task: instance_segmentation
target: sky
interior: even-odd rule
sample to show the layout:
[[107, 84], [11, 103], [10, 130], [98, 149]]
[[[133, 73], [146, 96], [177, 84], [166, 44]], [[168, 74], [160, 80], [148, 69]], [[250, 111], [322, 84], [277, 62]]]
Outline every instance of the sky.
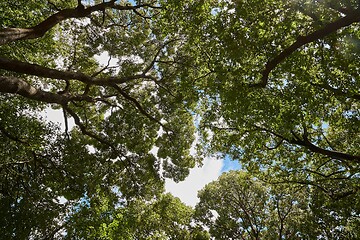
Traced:
[[165, 185], [166, 191], [171, 193], [175, 196], [180, 198], [184, 203], [190, 206], [194, 207], [199, 200], [197, 197], [197, 192], [206, 186], [205, 185], [215, 180], [224, 172], [232, 170], [240, 170], [240, 165], [238, 161], [234, 161], [229, 157], [227, 156], [223, 159], [213, 157], [205, 158], [202, 167], [197, 167], [191, 170], [189, 176], [182, 182], [176, 183], [170, 179], [166, 179]]
[[[240, 164], [236, 161], [232, 161], [230, 157], [226, 156], [223, 160], [215, 157], [208, 157], [203, 160], [203, 165], [200, 167], [196, 167], [190, 170], [190, 174], [184, 181], [177, 183], [170, 179], [166, 179], [165, 184], [165, 191], [170, 193], [179, 198], [186, 204], [194, 207], [199, 200], [197, 197], [197, 192], [203, 188], [207, 184], [217, 179], [222, 173], [227, 171], [240, 169]], [[43, 114], [49, 121], [61, 123], [60, 124], [63, 131], [65, 130], [64, 118], [62, 110], [55, 110], [47, 109]], [[109, 58], [108, 52], [103, 52], [101, 55], [95, 56], [95, 59], [103, 65], [107, 65]], [[109, 66], [117, 66], [117, 59], [111, 59]], [[69, 128], [75, 125], [73, 119], [69, 118], [68, 120]], [[193, 154], [196, 151], [192, 150]]]
[[[177, 183], [170, 179], [166, 179], [165, 184], [165, 191], [170, 193], [179, 198], [187, 205], [194, 207], [199, 200], [197, 197], [197, 192], [203, 188], [207, 184], [217, 179], [222, 173], [227, 171], [240, 169], [240, 164], [236, 161], [232, 161], [229, 156], [223, 159], [219, 159], [215, 157], [208, 157], [203, 160], [203, 165], [200, 167], [196, 167], [190, 170], [190, 174], [184, 181]], [[43, 114], [49, 121], [56, 122], [60, 124], [63, 131], [65, 130], [64, 125], [64, 119], [63, 114], [61, 110], [55, 110], [47, 109]], [[74, 121], [70, 118], [68, 119], [69, 127], [74, 126]]]
[[191, 170], [189, 175], [184, 181], [177, 183], [170, 179], [166, 179], [165, 186], [166, 191], [179, 198], [187, 205], [194, 207], [199, 200], [197, 196], [198, 191], [205, 187], [205, 185], [215, 180], [224, 172], [232, 170], [237, 170], [241, 168], [237, 161], [231, 161], [230, 158], [220, 159], [213, 157], [204, 159], [203, 166], [201, 167], [197, 167]]

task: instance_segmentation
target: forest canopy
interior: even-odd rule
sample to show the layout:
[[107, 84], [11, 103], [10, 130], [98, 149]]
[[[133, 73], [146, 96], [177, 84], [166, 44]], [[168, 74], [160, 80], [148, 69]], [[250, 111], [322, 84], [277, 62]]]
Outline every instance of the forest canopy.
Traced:
[[[210, 0], [78, 1], [46, 0], [28, 1], [0, 1], [0, 216], [0, 233], [7, 239], [258, 239], [359, 239], [360, 213], [359, 177], [360, 169], [360, 5], [359, 1], [309, 0]], [[164, 191], [165, 178], [181, 181], [208, 155], [226, 156], [240, 163], [242, 170], [225, 174], [199, 192], [200, 201], [194, 210]], [[65, 131], [56, 123], [46, 120], [43, 113], [51, 109], [62, 111]], [[99, 56], [107, 56], [100, 62]], [[255, 198], [258, 205], [252, 207]]]

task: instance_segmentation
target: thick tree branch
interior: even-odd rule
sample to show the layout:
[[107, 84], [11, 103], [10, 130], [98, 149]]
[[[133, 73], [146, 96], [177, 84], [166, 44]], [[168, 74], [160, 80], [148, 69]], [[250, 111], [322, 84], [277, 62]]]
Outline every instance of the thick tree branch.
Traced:
[[128, 5], [121, 5], [115, 4], [115, 1], [104, 2], [96, 5], [85, 8], [81, 3], [81, 0], [77, 8], [71, 9], [65, 9], [58, 12], [49, 17], [42, 22], [35, 26], [30, 28], [6, 28], [0, 30], [0, 46], [16, 40], [33, 39], [41, 37], [52, 28], [59, 23], [67, 19], [76, 18], [81, 18], [85, 17], [90, 16], [91, 13], [98, 11], [103, 11], [108, 8], [119, 10], [135, 10], [146, 7], [153, 8], [161, 8], [157, 6], [153, 6], [149, 4], [142, 4], [134, 6]]
[[360, 22], [360, 9], [358, 9], [353, 11], [346, 16], [326, 25], [322, 28], [306, 36], [299, 36], [297, 39], [292, 45], [285, 49], [279, 54], [275, 57], [267, 62], [265, 68], [262, 73], [262, 78], [260, 82], [255, 84], [250, 85], [253, 87], [266, 87], [268, 80], [270, 72], [277, 67], [278, 63], [279, 64], [293, 53], [303, 46], [309, 43], [313, 42], [317, 40], [325, 37], [333, 33], [342, 28], [350, 25], [356, 22]]
[[306, 148], [312, 152], [321, 154], [335, 159], [352, 161], [359, 162], [360, 162], [360, 156], [348, 154], [346, 153], [321, 148], [310, 142], [310, 141], [306, 135], [304, 134], [302, 139], [299, 137], [294, 135], [294, 138], [289, 141], [289, 143], [291, 143], [306, 147]]
[[19, 73], [22, 73], [35, 76], [48, 78], [55, 79], [70, 80], [75, 79], [87, 83], [92, 83], [93, 80], [94, 79], [82, 73], [69, 71], [62, 71], [41, 66], [36, 64], [32, 64], [25, 62], [0, 57], [0, 69], [11, 71]]
[[19, 78], [7, 76], [0, 76], [0, 92], [4, 93], [8, 93], [17, 94], [25, 97], [29, 99], [36, 100], [42, 102], [50, 103], [63, 104], [69, 100], [63, 95], [61, 95], [49, 92], [44, 91], [40, 89], [35, 88], [25, 81]]
[[312, 85], [319, 88], [325, 89], [331, 92], [336, 96], [342, 96], [348, 98], [354, 99], [356, 100], [360, 100], [360, 94], [352, 93], [348, 91], [344, 91], [340, 89], [334, 88], [327, 84], [324, 84], [310, 83]]
[[278, 133], [277, 133], [266, 128], [254, 125], [254, 127], [262, 131], [264, 131], [273, 135], [291, 144], [295, 144], [296, 145], [305, 147], [305, 148], [314, 153], [318, 153], [335, 159], [351, 161], [360, 162], [360, 156], [356, 155], [353, 155], [337, 151], [330, 150], [322, 148], [321, 148], [310, 142], [310, 141], [307, 136], [307, 132], [302, 135], [302, 138], [297, 135], [293, 132], [292, 131], [293, 138], [287, 138]]
[[119, 77], [97, 78], [90, 76], [84, 74], [80, 72], [62, 71], [41, 66], [36, 64], [32, 64], [25, 62], [0, 57], [0, 69], [41, 77], [49, 78], [53, 79], [70, 80], [78, 80], [86, 84], [104, 86], [112, 86], [112, 84], [119, 84], [128, 82], [133, 80], [140, 79], [147, 79], [154, 80], [154, 77], [144, 74], [136, 74], [131, 76]]
[[0, 93], [6, 93], [17, 94], [29, 99], [34, 100], [41, 102], [48, 103], [53, 103], [62, 105], [66, 104], [71, 101], [79, 101], [94, 102], [95, 100], [89, 96], [83, 95], [72, 95], [67, 93], [63, 94], [48, 92], [34, 87], [30, 84], [24, 80], [19, 78], [8, 76], [0, 76]]

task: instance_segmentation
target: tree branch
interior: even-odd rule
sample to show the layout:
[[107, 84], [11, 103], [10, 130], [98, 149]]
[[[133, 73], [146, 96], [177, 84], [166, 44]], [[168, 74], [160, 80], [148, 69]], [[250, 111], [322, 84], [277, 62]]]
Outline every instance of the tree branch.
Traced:
[[68, 113], [69, 113], [74, 120], [75, 124], [80, 128], [80, 130], [83, 134], [88, 136], [92, 138], [105, 145], [109, 146], [114, 149], [113, 145], [104, 139], [89, 131], [81, 121], [80, 118], [68, 105], [64, 104], [63, 106], [62, 104], [63, 109]]
[[126, 99], [132, 102], [141, 113], [145, 116], [152, 121], [156, 122], [157, 123], [162, 127], [165, 129], [163, 130], [167, 130], [169, 129], [165, 126], [158, 120], [145, 111], [139, 102], [134, 98], [129, 95], [125, 92], [118, 86], [115, 83], [113, 86], [114, 90], [115, 89]]
[[343, 96], [347, 98], [358, 100], [360, 100], [360, 94], [352, 93], [347, 91], [347, 92], [344, 91], [340, 89], [331, 87], [330, 85], [326, 84], [319, 84], [310, 82], [310, 84], [316, 87], [325, 89], [331, 92], [336, 96]]
[[[333, 176], [337, 174], [347, 173], [345, 172], [347, 171], [341, 171], [343, 170], [336, 171], [328, 174], [324, 174], [320, 172], [315, 171], [310, 169], [304, 169], [304, 171], [317, 175], [318, 175], [324, 178], [328, 178], [328, 179]], [[343, 179], [347, 179], [350, 177], [347, 177]], [[336, 179], [338, 179], [337, 177]]]
[[104, 86], [102, 85], [111, 86], [115, 83], [118, 84], [125, 83], [133, 80], [140, 79], [147, 79], [154, 80], [154, 77], [148, 75], [142, 74], [137, 74], [129, 76], [119, 77], [97, 78], [78, 72], [66, 71], [62, 71], [41, 66], [37, 64], [32, 64], [25, 62], [0, 57], [0, 69], [41, 77], [49, 78], [53, 79], [70, 80], [78, 80], [86, 84]]
[[158, 50], [155, 54], [152, 61], [151, 62], [144, 70], [143, 73], [144, 74], [148, 73], [154, 66], [155, 64], [156, 63], [160, 61], [157, 61], [157, 59], [161, 53], [162, 50], [168, 45], [172, 43], [181, 40], [177, 38], [170, 40], [164, 43], [160, 46]]
[[83, 95], [72, 95], [68, 93], [62, 94], [55, 93], [44, 91], [40, 89], [34, 87], [24, 80], [19, 78], [8, 76], [0, 76], [0, 93], [10, 93], [20, 95], [26, 98], [37, 101], [47, 103], [53, 103], [57, 104], [62, 105], [66, 104], [71, 101], [79, 101], [94, 102], [95, 100], [89, 96]]
[[135, 10], [146, 7], [153, 8], [162, 8], [148, 4], [142, 4], [133, 6], [129, 5], [124, 6], [115, 4], [115, 1], [104, 2], [96, 5], [85, 8], [79, 0], [77, 8], [60, 10], [60, 11], [52, 15], [37, 25], [33, 27], [29, 28], [6, 28], [0, 30], [0, 46], [17, 40], [32, 39], [41, 37], [52, 28], [59, 23], [65, 20], [73, 18], [81, 18], [89, 16], [92, 13], [98, 11], [103, 11], [108, 8], [119, 10]]
[[325, 37], [331, 34], [342, 28], [350, 25], [353, 23], [360, 21], [360, 9], [358, 9], [353, 11], [346, 16], [326, 25], [322, 28], [306, 36], [299, 36], [295, 42], [292, 45], [285, 49], [279, 54], [271, 60], [266, 63], [265, 68], [262, 73], [262, 77], [260, 82], [255, 84], [251, 84], [250, 86], [255, 87], [260, 87], [264, 88], [267, 85], [270, 72], [277, 67], [278, 63], [279, 64], [293, 53], [303, 46], [309, 43], [313, 42], [317, 40]]
[[38, 89], [32, 86], [27, 82], [19, 78], [7, 76], [0, 76], [0, 92], [5, 93], [11, 93], [20, 95], [25, 97], [29, 99], [36, 100], [41, 102], [50, 103], [63, 104], [69, 100], [66, 96], [53, 93], [44, 91], [40, 89]]
[[293, 138], [291, 139], [285, 137], [280, 134], [270, 130], [263, 127], [258, 126], [254, 125], [258, 130], [264, 131], [273, 135], [291, 144], [296, 144], [294, 145], [302, 146], [314, 153], [318, 153], [326, 156], [329, 157], [340, 160], [346, 160], [351, 161], [360, 162], [360, 156], [356, 155], [353, 155], [337, 151], [329, 150], [322, 148], [321, 148], [310, 142], [310, 141], [307, 136], [307, 135], [306, 131], [303, 135], [302, 138], [296, 135], [295, 132], [291, 131]]
[[298, 138], [300, 137], [295, 137], [295, 139], [290, 140], [289, 143], [293, 143], [305, 147], [312, 152], [317, 153], [321, 153], [319, 154], [325, 155], [332, 158], [340, 160], [346, 160], [351, 161], [360, 162], [360, 156], [348, 154], [346, 153], [336, 151], [324, 149], [317, 146], [310, 142], [310, 141], [307, 136], [303, 135], [303, 139]]

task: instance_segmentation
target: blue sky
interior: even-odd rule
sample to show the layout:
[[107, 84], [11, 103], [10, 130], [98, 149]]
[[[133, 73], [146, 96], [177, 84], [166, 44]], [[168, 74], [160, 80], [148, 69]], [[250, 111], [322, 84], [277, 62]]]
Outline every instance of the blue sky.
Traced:
[[221, 170], [221, 172], [227, 172], [231, 170], [239, 170], [241, 167], [240, 163], [236, 160], [232, 160], [228, 155], [223, 159], [223, 166]]
[[207, 184], [218, 179], [219, 176], [224, 172], [232, 170], [236, 170], [240, 169], [240, 164], [236, 161], [232, 161], [228, 156], [224, 159], [220, 159], [213, 157], [208, 157], [203, 160], [203, 165], [200, 167], [196, 167], [190, 170], [190, 174], [184, 181], [177, 183], [169, 179], [166, 179], [165, 184], [165, 190], [170, 193], [179, 198], [186, 204], [194, 207], [199, 200], [197, 196], [198, 191], [204, 188], [206, 184]]
[[[224, 172], [232, 170], [237, 170], [241, 168], [240, 164], [236, 161], [232, 161], [229, 156], [225, 156], [225, 158], [221, 159], [213, 157], [208, 157], [203, 160], [203, 165], [190, 170], [190, 175], [182, 182], [176, 183], [171, 180], [167, 179], [166, 182], [166, 191], [171, 193], [179, 198], [188, 205], [194, 206], [198, 202], [197, 193], [200, 190], [207, 184], [215, 180]], [[63, 114], [61, 111], [57, 111], [48, 109], [48, 112], [43, 114], [50, 120], [61, 123], [61, 127], [64, 128], [63, 119]], [[108, 59], [108, 55], [104, 53], [96, 59], [101, 63], [106, 64]], [[73, 126], [74, 124], [72, 119], [70, 119], [69, 126]], [[134, 5], [135, 4], [135, 0], [130, 0], [129, 2]], [[196, 126], [199, 123], [195, 123]]]
[[[166, 191], [171, 193], [175, 196], [180, 198], [182, 201], [188, 205], [193, 206], [198, 202], [197, 193], [200, 190], [207, 184], [215, 180], [224, 172], [232, 170], [236, 170], [240, 169], [240, 164], [236, 161], [232, 161], [229, 156], [225, 156], [225, 158], [208, 157], [203, 160], [203, 165], [190, 170], [190, 174], [183, 182], [177, 183], [169, 179], [166, 179]], [[47, 111], [43, 113], [44, 117], [51, 121], [60, 123], [63, 131], [64, 130], [63, 115], [62, 111], [58, 110], [47, 109]], [[73, 119], [69, 119], [69, 126], [74, 126]], [[64, 202], [64, 198], [60, 201]]]

